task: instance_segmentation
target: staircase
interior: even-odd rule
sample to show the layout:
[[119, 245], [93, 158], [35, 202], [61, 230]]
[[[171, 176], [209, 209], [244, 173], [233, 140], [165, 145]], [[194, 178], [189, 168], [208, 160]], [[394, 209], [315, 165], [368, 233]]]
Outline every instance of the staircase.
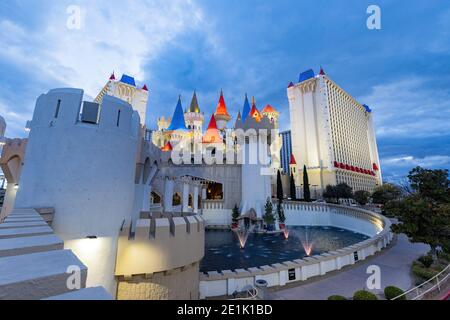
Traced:
[[[64, 243], [53, 231], [49, 224], [53, 215], [53, 211], [47, 208], [42, 211], [45, 218], [35, 209], [14, 209], [11, 213], [0, 225], [0, 299], [14, 300], [33, 299], [80, 300], [108, 300], [113, 299], [103, 287], [86, 288], [87, 268], [70, 250], [64, 250]], [[79, 280], [79, 289], [73, 289], [71, 284], [74, 277], [74, 272], [70, 270], [75, 270]]]

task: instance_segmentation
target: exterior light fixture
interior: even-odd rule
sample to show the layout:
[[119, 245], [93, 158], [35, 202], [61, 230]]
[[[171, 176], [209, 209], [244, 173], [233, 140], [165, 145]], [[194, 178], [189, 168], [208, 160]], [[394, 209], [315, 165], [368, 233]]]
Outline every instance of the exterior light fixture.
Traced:
[[15, 183], [14, 188], [16, 191], [19, 187], [19, 185], [17, 184], [16, 185]]
[[93, 235], [89, 235], [85, 237], [88, 239], [97, 239], [97, 236]]

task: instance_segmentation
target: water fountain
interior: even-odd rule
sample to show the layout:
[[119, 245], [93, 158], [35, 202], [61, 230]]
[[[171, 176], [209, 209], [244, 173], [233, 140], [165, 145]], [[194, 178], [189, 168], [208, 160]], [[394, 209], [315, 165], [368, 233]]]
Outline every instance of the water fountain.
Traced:
[[282, 229], [282, 231], [283, 235], [286, 240], [289, 238], [289, 231], [286, 227]]
[[248, 238], [248, 235], [253, 231], [254, 227], [254, 225], [253, 225], [248, 228], [244, 227], [242, 227], [233, 229], [234, 233], [235, 233], [239, 241], [240, 247], [241, 249], [245, 248], [246, 243]]
[[303, 233], [303, 238], [301, 235], [300, 237], [300, 241], [307, 256], [310, 256], [312, 252], [313, 248], [313, 239], [312, 241], [313, 236], [312, 231], [308, 228], [310, 227], [306, 226]]

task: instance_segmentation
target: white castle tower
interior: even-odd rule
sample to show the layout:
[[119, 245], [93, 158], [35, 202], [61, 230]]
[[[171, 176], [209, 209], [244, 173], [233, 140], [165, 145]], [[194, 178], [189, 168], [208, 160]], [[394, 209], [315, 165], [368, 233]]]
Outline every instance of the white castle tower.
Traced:
[[312, 197], [320, 197], [326, 185], [335, 185], [341, 183], [346, 183], [352, 187], [354, 191], [359, 190], [371, 191], [378, 185], [382, 184], [380, 166], [376, 141], [373, 125], [373, 114], [368, 106], [360, 104], [327, 76], [322, 68], [318, 76], [311, 70], [301, 73], [298, 84], [290, 84], [287, 91], [289, 101], [293, 152], [298, 166], [297, 185], [301, 184], [303, 165], [307, 167]]
[[114, 73], [113, 72], [107, 83], [102, 89], [97, 96], [94, 101], [97, 103], [101, 104], [102, 100], [105, 95], [108, 95], [116, 97], [131, 104], [134, 110], [138, 112], [142, 126], [144, 126], [146, 122], [146, 113], [148, 97], [148, 87], [144, 84], [142, 88], [138, 88], [133, 77], [123, 74], [120, 80], [116, 80]]
[[132, 212], [135, 187], [136, 153], [138, 146], [140, 127], [139, 113], [133, 110], [130, 104], [115, 97], [103, 96], [101, 105], [90, 102], [82, 102], [84, 92], [79, 89], [54, 89], [38, 98], [31, 123], [29, 136], [21, 178], [14, 208], [54, 207], [56, 211], [52, 226], [57, 235], [63, 239], [65, 247], [72, 250], [89, 268], [87, 286], [104, 285], [114, 297], [116, 290], [114, 271], [118, 235], [123, 221], [130, 218]]

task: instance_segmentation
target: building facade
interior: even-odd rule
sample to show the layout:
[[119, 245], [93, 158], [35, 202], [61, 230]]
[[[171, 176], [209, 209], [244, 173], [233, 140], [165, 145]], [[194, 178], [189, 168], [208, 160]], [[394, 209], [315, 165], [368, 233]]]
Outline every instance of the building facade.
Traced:
[[347, 183], [354, 191], [359, 190], [371, 191], [377, 186], [382, 184], [381, 173], [373, 121], [373, 112], [369, 107], [358, 102], [327, 76], [322, 68], [318, 76], [311, 70], [301, 73], [298, 84], [291, 83], [287, 90], [289, 102], [292, 137], [292, 151], [297, 162], [298, 168], [297, 183], [301, 186], [303, 165], [307, 167], [310, 184], [313, 190], [317, 190], [320, 195], [327, 185], [335, 185], [341, 183]]
[[292, 131], [288, 130], [280, 133], [280, 135], [282, 146], [280, 151], [280, 155], [281, 169], [282, 167], [284, 173], [288, 175], [290, 175], [290, 160], [292, 153], [292, 147], [291, 132]]

